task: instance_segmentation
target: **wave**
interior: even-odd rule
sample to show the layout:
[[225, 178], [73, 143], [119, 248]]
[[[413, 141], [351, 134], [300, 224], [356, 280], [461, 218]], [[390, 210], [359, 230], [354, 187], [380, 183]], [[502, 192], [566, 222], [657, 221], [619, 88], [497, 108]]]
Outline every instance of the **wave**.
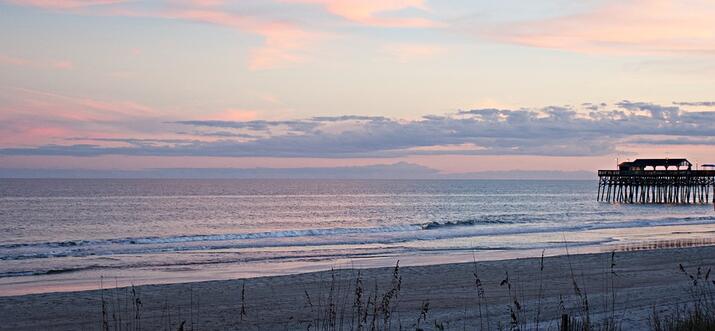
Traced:
[[443, 227], [509, 224], [528, 223], [551, 220], [554, 215], [562, 215], [568, 217], [579, 215], [591, 215], [595, 214], [602, 215], [623, 214], [619, 212], [570, 212], [568, 213], [520, 213], [483, 215], [476, 218], [471, 218], [463, 220], [453, 220], [440, 222], [436, 221], [421, 223], [401, 225], [372, 227], [304, 229], [245, 233], [213, 234], [202, 234], [171, 236], [162, 237], [158, 236], [114, 238], [90, 240], [74, 240], [51, 242], [0, 244], [0, 249], [12, 249], [26, 247], [71, 248], [93, 245], [118, 244], [153, 244], [224, 241], [254, 239], [283, 238], [362, 234], [398, 232], [420, 230], [431, 230]]
[[442, 228], [466, 226], [485, 225], [523, 224], [549, 221], [594, 215], [601, 216], [612, 216], [623, 215], [623, 212], [615, 211], [585, 211], [581, 212], [558, 212], [546, 213], [542, 212], [537, 214], [531, 213], [522, 213], [500, 214], [483, 215], [479, 217], [462, 220], [440, 222], [436, 221], [420, 224], [420, 227], [424, 230], [430, 230]]
[[41, 247], [76, 247], [90, 245], [113, 244], [155, 244], [200, 242], [225, 241], [251, 239], [284, 238], [356, 234], [383, 233], [418, 230], [420, 226], [412, 225], [397, 225], [399, 226], [377, 227], [339, 228], [310, 229], [261, 232], [234, 234], [187, 235], [162, 237], [156, 236], [112, 239], [92, 240], [80, 240], [57, 242], [29, 243], [9, 244], [0, 245], [0, 248]]
[[[280, 238], [310, 237], [384, 233], [424, 230], [432, 230], [447, 227], [485, 225], [525, 223], [548, 220], [550, 217], [521, 213], [516, 214], [507, 214], [485, 215], [478, 218], [452, 221], [421, 223], [402, 225], [370, 227], [305, 229], [243, 233], [215, 234], [204, 234], [169, 236], [164, 237], [158, 236], [116, 238], [89, 240], [75, 240], [52, 242], [26, 243], [0, 244], [0, 249], [35, 248], [65, 248], [69, 250], [78, 249], [89, 246], [118, 245], [141, 245], [204, 242], [211, 242], [245, 240]], [[53, 254], [53, 256], [62, 258], [62, 254]], [[0, 256], [1, 261], [4, 256]]]
[[112, 265], [93, 264], [80, 267], [73, 267], [54, 269], [29, 270], [0, 272], [0, 278], [18, 277], [27, 276], [39, 276], [78, 272], [93, 270], [124, 269], [147, 268], [195, 267], [210, 265], [238, 263], [246, 263], [272, 261], [282, 262], [307, 259], [318, 260], [322, 260], [340, 258], [364, 258], [378, 256], [384, 252], [380, 250], [375, 252], [365, 251], [363, 252], [351, 250], [350, 252], [332, 253], [300, 253], [281, 256], [271, 256], [245, 257], [222, 259], [214, 259], [199, 261], [186, 261], [182, 260], [178, 261], [164, 260]]
[[375, 227], [335, 228], [307, 229], [290, 230], [232, 234], [206, 234], [184, 235], [163, 237], [157, 236], [115, 238], [91, 240], [74, 240], [51, 242], [27, 243], [0, 244], [0, 249], [9, 249], [25, 247], [36, 247], [69, 248], [90, 245], [115, 244], [146, 244], [223, 241], [250, 239], [281, 238], [351, 234], [410, 231], [419, 229], [426, 230], [436, 229], [442, 227], [502, 224], [526, 223], [550, 220], [555, 215], [562, 215], [568, 217], [579, 215], [621, 215], [621, 212], [607, 212], [600, 212], [538, 213], [540, 214], [526, 213], [498, 214], [485, 215], [469, 219], [440, 222], [436, 221], [413, 224]]
[[[607, 221], [596, 219], [568, 223], [548, 222], [538, 222], [548, 218], [523, 214], [515, 214], [508, 217], [501, 215], [484, 216], [480, 218], [452, 221], [376, 227], [338, 228], [309, 229], [233, 234], [189, 235], [158, 237], [143, 237], [35, 243], [0, 244], [0, 260], [20, 260], [71, 257], [102, 256], [117, 254], [144, 254], [191, 251], [210, 251], [229, 249], [292, 246], [354, 245], [369, 244], [392, 244], [410, 241], [470, 237], [559, 232], [574, 232], [591, 230], [691, 224], [706, 224], [715, 222], [715, 216], [672, 217], [618, 221]], [[294, 241], [280, 241], [281, 238], [309, 238], [312, 237], [324, 237], [318, 240]], [[358, 236], [366, 234], [388, 234], [396, 233], [388, 236]], [[476, 225], [493, 225], [487, 227]]]
[[58, 274], [74, 272], [96, 268], [93, 266], [90, 267], [75, 268], [55, 269], [42, 270], [30, 271], [18, 271], [0, 272], [0, 278], [30, 276], [51, 275]]
[[420, 225], [421, 229], [425, 230], [429, 230], [447, 227], [469, 226], [480, 225], [507, 224], [512, 224], [516, 223], [515, 221], [494, 219], [469, 219], [467, 220], [453, 221], [439, 222], [435, 221], [427, 223]]

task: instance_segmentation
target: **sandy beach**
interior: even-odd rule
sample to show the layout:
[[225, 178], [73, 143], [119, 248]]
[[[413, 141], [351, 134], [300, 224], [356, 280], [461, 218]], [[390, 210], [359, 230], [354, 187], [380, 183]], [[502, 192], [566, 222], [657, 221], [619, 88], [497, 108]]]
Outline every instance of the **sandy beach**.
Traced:
[[[186, 329], [205, 330], [305, 330], [332, 329], [331, 320], [337, 330], [357, 327], [356, 287], [360, 287], [362, 305], [369, 311], [364, 320], [370, 326], [373, 312], [369, 302], [377, 301], [380, 308], [388, 295], [388, 317], [378, 308], [377, 324], [388, 322], [393, 329], [416, 329], [418, 322], [423, 329], [438, 329], [438, 325], [452, 330], [493, 329], [510, 324], [511, 311], [515, 311], [520, 324], [533, 326], [538, 313], [541, 329], [555, 329], [563, 312], [577, 317], [584, 314], [584, 297], [588, 303], [588, 313], [594, 321], [613, 315], [624, 329], [647, 329], [652, 311], [667, 312], [690, 300], [689, 288], [693, 284], [680, 269], [679, 264], [694, 275], [700, 266], [703, 275], [715, 262], [715, 246], [685, 248], [626, 251], [616, 252], [611, 270], [612, 253], [562, 255], [544, 258], [541, 272], [541, 258], [530, 258], [428, 266], [400, 267], [395, 278], [395, 268], [360, 269], [361, 286], [356, 286], [359, 270], [349, 269], [284, 276], [160, 285], [136, 286], [134, 295], [128, 288], [113, 288], [111, 280], [103, 280], [103, 290], [0, 297], [0, 325], [6, 330], [70, 330], [101, 329], [104, 319], [111, 330], [117, 322], [133, 329], [138, 325], [144, 330], [177, 329], [183, 321]], [[484, 296], [479, 296], [475, 276], [475, 266]]]

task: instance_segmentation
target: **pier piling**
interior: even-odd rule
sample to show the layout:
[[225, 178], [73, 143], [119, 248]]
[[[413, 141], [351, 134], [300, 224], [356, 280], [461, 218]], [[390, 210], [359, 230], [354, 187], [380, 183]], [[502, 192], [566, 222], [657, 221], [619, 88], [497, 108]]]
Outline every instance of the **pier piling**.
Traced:
[[668, 204], [704, 204], [712, 202], [715, 209], [715, 170], [598, 170], [599, 179], [597, 200], [612, 203]]

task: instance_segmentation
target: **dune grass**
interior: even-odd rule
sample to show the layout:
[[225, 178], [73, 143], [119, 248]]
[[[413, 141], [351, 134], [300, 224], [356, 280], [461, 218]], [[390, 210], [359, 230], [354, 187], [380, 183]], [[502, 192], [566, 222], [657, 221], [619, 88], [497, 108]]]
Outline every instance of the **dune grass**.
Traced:
[[[603, 288], [597, 314], [588, 292], [579, 281], [580, 277], [568, 259], [569, 297], [561, 297], [557, 307], [546, 304], [544, 276], [545, 262], [542, 254], [538, 269], [534, 270], [536, 295], [530, 298], [506, 269], [498, 284], [485, 284], [480, 277], [480, 263], [473, 262], [473, 288], [466, 293], [473, 304], [464, 308], [463, 324], [434, 314], [428, 297], [423, 298], [417, 310], [411, 311], [400, 308], [403, 296], [403, 275], [398, 261], [387, 278], [367, 281], [360, 270], [356, 270], [352, 278], [338, 277], [338, 271], [332, 270], [320, 288], [304, 291], [303, 306], [294, 308], [309, 318], [295, 319], [284, 330], [335, 331], [446, 330], [541, 330], [608, 331], [623, 330], [622, 321], [627, 312], [619, 307], [617, 255], [612, 251], [607, 265], [601, 272]], [[683, 283], [689, 299], [673, 309], [659, 311], [654, 307], [650, 319], [650, 328], [655, 331], [715, 330], [715, 280], [711, 279], [711, 269], [701, 267], [690, 270], [680, 265], [679, 273], [683, 275]], [[100, 331], [140, 331], [144, 326], [143, 304], [139, 288], [131, 286], [126, 288], [102, 289]], [[176, 309], [167, 298], [161, 317], [161, 330], [195, 331], [204, 330], [201, 321], [201, 296], [189, 289], [190, 306]], [[263, 330], [253, 318], [261, 311], [252, 311], [250, 301], [250, 289], [244, 281], [237, 292], [239, 302], [232, 317], [226, 323], [225, 330]], [[494, 311], [508, 311], [507, 319], [495, 316]], [[477, 322], [467, 327], [468, 310]], [[496, 296], [501, 296], [500, 304], [493, 301]]]

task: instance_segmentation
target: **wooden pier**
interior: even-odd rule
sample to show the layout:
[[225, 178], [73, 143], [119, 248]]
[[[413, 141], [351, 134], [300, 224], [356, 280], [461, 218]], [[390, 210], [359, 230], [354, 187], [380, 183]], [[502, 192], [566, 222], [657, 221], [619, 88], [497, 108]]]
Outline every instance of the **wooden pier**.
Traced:
[[[692, 170], [691, 164], [685, 159], [650, 159], [619, 163], [619, 170], [598, 170], [599, 182], [597, 200], [611, 203], [670, 204], [706, 204], [712, 202], [715, 206], [715, 170]], [[660, 166], [664, 166], [666, 170], [654, 170]], [[667, 170], [672, 166], [676, 170]], [[649, 167], [653, 170], [645, 170]]]

